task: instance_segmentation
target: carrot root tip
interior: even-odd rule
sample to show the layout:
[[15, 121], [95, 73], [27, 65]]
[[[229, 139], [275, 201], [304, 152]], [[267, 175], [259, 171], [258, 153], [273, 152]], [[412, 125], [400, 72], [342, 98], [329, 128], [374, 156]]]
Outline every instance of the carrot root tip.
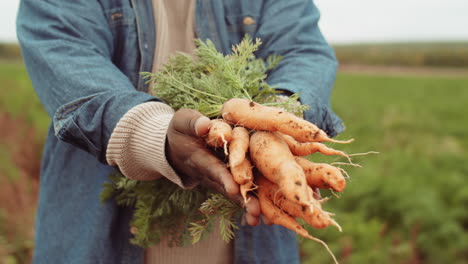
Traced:
[[224, 135], [222, 135], [221, 138], [223, 142], [224, 153], [227, 157], [229, 155], [227, 145], [228, 145], [228, 141], [224, 138]]
[[325, 214], [329, 216], [335, 216], [335, 213], [331, 213], [331, 212], [324, 211]]
[[346, 140], [337, 140], [330, 138], [325, 141], [334, 143], [343, 144], [348, 144], [354, 141], [354, 138]]
[[329, 189], [332, 194], [337, 198], [341, 198], [340, 195], [336, 194], [334, 190], [330, 188], [331, 189]]
[[368, 151], [370, 152], [359, 153], [347, 154], [350, 156], [360, 156], [372, 154], [380, 154], [379, 152], [375, 151]]
[[350, 163], [342, 162], [333, 162], [329, 164], [332, 165], [343, 165], [356, 167], [361, 168], [363, 167], [359, 164], [351, 162]]
[[342, 228], [335, 220], [331, 219], [330, 218], [331, 225], [335, 226], [338, 230], [340, 232], [342, 232]]
[[321, 244], [325, 247], [328, 252], [332, 257], [334, 261], [335, 264], [338, 264], [338, 262], [335, 256], [326, 243], [323, 241], [310, 235], [306, 238], [308, 238]]
[[348, 173], [346, 172], [347, 171], [341, 168], [338, 168], [345, 176], [347, 179], [350, 179], [350, 177]]
[[323, 198], [319, 200], [318, 199], [319, 204], [323, 204], [329, 200], [331, 198], [328, 197], [324, 197], [326, 198]]

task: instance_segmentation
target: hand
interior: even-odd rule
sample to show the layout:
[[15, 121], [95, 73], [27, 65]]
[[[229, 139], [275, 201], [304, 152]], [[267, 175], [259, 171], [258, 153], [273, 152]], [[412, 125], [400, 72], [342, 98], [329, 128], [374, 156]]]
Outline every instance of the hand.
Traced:
[[231, 174], [224, 163], [214, 155], [210, 149], [208, 149], [202, 137], [206, 135], [209, 131], [210, 119], [195, 110], [189, 109], [181, 109], [175, 113], [168, 127], [167, 136], [166, 155], [169, 162], [182, 178], [184, 182], [198, 183], [214, 191], [221, 193], [229, 199], [246, 208], [246, 219], [248, 224], [254, 226], [259, 224], [260, 210], [258, 200], [252, 196], [248, 203], [244, 205], [243, 200], [239, 192], [239, 185], [235, 183]]

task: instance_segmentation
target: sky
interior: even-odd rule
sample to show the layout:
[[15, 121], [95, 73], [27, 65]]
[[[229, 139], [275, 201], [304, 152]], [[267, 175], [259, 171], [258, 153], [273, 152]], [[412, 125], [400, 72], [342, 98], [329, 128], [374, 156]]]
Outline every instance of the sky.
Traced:
[[321, 20], [319, 24], [325, 37], [331, 42], [338, 43], [371, 42], [389, 42], [426, 41], [447, 41], [468, 40], [468, 0], [357, 0], [353, 1], [347, 0], [316, 0], [315, 2], [321, 12]]
[[[333, 43], [391, 42], [426, 41], [468, 41], [468, 0], [344, 0], [314, 0], [321, 12], [321, 19], [319, 25], [327, 40]], [[16, 42], [15, 21], [19, 0], [0, 0], [0, 42]]]

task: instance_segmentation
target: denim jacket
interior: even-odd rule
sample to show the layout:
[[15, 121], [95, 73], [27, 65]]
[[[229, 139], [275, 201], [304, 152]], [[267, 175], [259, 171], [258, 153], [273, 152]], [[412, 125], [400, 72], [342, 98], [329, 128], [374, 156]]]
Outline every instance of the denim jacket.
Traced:
[[[151, 0], [98, 0], [76, 1], [54, 0], [22, 0], [17, 19], [17, 31], [27, 69], [36, 92], [52, 120], [45, 146], [41, 170], [39, 204], [37, 215], [34, 259], [34, 263], [143, 263], [143, 249], [130, 244], [129, 221], [132, 209], [117, 207], [114, 202], [100, 203], [99, 195], [108, 175], [116, 169], [106, 164], [105, 155], [109, 138], [117, 122], [131, 108], [144, 102], [160, 100], [147, 94], [147, 87], [138, 72], [151, 71], [155, 46], [155, 28]], [[285, 57], [268, 78], [268, 83], [293, 93], [300, 93], [300, 101], [311, 106], [304, 118], [315, 123], [333, 137], [344, 129], [341, 121], [330, 109], [329, 99], [336, 72], [337, 63], [332, 49], [323, 38], [317, 26], [319, 13], [311, 0], [196, 0], [196, 36], [202, 39], [211, 39], [219, 50], [226, 54], [230, 53], [231, 45], [238, 43], [245, 34], [261, 38], [264, 43], [256, 55], [264, 58], [270, 54], [280, 54]], [[278, 226], [262, 226], [256, 227], [243, 226], [236, 232], [235, 263], [299, 263], [297, 243], [292, 233]]]

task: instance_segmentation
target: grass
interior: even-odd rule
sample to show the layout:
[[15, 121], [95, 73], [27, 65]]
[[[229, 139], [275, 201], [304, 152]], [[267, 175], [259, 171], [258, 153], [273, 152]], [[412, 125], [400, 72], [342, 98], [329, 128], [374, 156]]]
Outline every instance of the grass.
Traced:
[[468, 68], [468, 43], [464, 42], [436, 43], [378, 43], [366, 44], [334, 45], [339, 61], [343, 64], [388, 65], [393, 65], [417, 67], [443, 67]]
[[[332, 100], [334, 109], [346, 123], [348, 129], [339, 138], [356, 138], [355, 142], [346, 146], [337, 146], [351, 153], [373, 150], [379, 151], [380, 155], [366, 156], [355, 160], [365, 168], [347, 170], [352, 177], [341, 199], [334, 199], [324, 207], [337, 213], [337, 219], [345, 231], [340, 235], [335, 230], [311, 231], [319, 237], [324, 237], [344, 263], [468, 263], [466, 252], [468, 245], [468, 213], [463, 209], [468, 203], [468, 188], [465, 183], [468, 172], [467, 156], [468, 142], [467, 131], [468, 118], [465, 113], [468, 100], [468, 78], [392, 76], [360, 74], [339, 74]], [[304, 263], [329, 263], [329, 257], [321, 247], [309, 241], [303, 241]]]
[[[313, 235], [325, 239], [342, 263], [453, 263], [457, 264], [468, 263], [467, 249], [468, 245], [468, 187], [465, 182], [468, 171], [468, 134], [467, 129], [468, 117], [465, 113], [468, 100], [468, 77], [444, 77], [388, 76], [380, 74], [339, 73], [332, 99], [334, 109], [345, 122], [347, 129], [339, 138], [356, 138], [351, 145], [333, 145], [351, 153], [375, 150], [381, 154], [355, 158], [364, 168], [348, 168], [351, 178], [341, 199], [334, 198], [324, 205], [325, 209], [337, 213], [337, 219], [344, 229], [342, 234], [332, 229], [310, 230]], [[19, 63], [0, 63], [0, 109], [34, 129], [39, 141], [44, 138], [49, 120], [39, 101], [35, 96], [23, 65]], [[320, 245], [311, 241], [301, 240], [301, 251], [304, 263], [331, 263], [331, 259]], [[25, 248], [31, 247], [29, 238], [24, 240], [29, 244], [10, 244], [6, 255], [2, 255], [1, 244], [5, 242], [7, 235], [0, 234], [0, 261], [25, 258], [20, 256]], [[12, 158], [0, 158], [0, 174], [15, 173], [11, 166], [3, 164], [12, 162]], [[8, 217], [0, 209], [0, 232], [11, 230], [9, 226], [4, 226]], [[0, 143], [0, 155], [7, 157], [10, 150]], [[9, 175], [11, 180], [17, 179], [17, 175]], [[312, 156], [318, 160], [325, 160], [318, 156]]]
[[33, 237], [34, 231], [33, 226], [37, 197], [38, 162], [49, 122], [49, 118], [43, 109], [38, 99], [35, 95], [23, 64], [17, 60], [1, 61], [0, 62], [0, 122], [0, 248], [0, 263], [30, 263], [33, 246]]
[[[49, 119], [39, 100], [35, 95], [24, 66], [20, 61], [14, 60], [0, 61], [0, 82], [2, 85], [0, 89], [0, 114], [4, 114], [8, 115], [8, 119], [15, 119], [22, 123], [20, 130], [26, 127], [30, 128], [35, 131], [34, 136], [36, 141], [41, 142], [44, 140], [49, 123]], [[4, 171], [7, 176], [13, 179], [19, 178], [19, 173], [12, 159], [11, 154], [12, 150], [8, 148], [9, 143], [2, 140], [0, 142], [0, 171]], [[5, 129], [16, 131], [18, 128], [5, 127]], [[10, 125], [10, 122], [5, 122], [1, 125]], [[24, 131], [18, 131], [18, 133], [23, 133]]]
[[46, 133], [50, 120], [33, 90], [23, 63], [19, 61], [0, 61], [0, 82], [2, 85], [0, 89], [0, 111], [8, 113], [11, 117], [23, 119], [38, 132], [36, 134], [38, 140], [45, 138]]
[[[468, 42], [416, 42], [399, 43], [372, 43], [344, 44], [334, 45], [335, 50], [339, 61], [343, 64], [386, 65], [420, 67], [434, 67], [438, 68], [443, 67], [461, 68], [468, 69]], [[21, 61], [21, 52], [19, 46], [13, 43], [0, 43], [0, 58]]]

